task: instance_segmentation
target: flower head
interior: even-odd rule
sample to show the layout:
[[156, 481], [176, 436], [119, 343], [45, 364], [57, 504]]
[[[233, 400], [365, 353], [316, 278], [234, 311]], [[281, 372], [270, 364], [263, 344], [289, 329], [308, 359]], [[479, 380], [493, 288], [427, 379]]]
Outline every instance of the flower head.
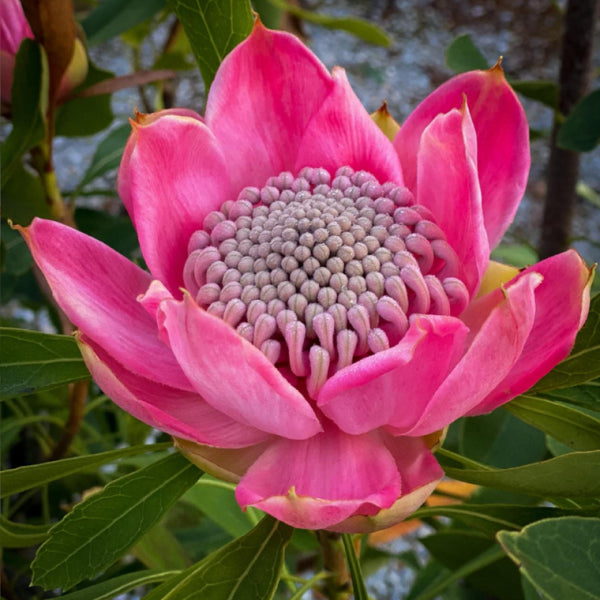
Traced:
[[575, 251], [565, 252], [521, 272], [489, 263], [489, 255], [513, 217], [525, 187], [529, 165], [528, 128], [522, 108], [499, 68], [456, 76], [428, 97], [402, 126], [393, 143], [377, 128], [352, 91], [342, 68], [331, 73], [294, 37], [256, 25], [251, 36], [224, 59], [210, 92], [205, 118], [183, 108], [138, 116], [121, 165], [118, 189], [135, 225], [149, 274], [94, 239], [55, 223], [37, 220], [23, 233], [57, 300], [76, 326], [83, 355], [96, 381], [117, 404], [138, 418], [170, 434], [190, 458], [215, 475], [238, 482], [236, 495], [241, 506], [255, 506], [294, 526], [360, 532], [385, 527], [407, 516], [427, 498], [443, 474], [431, 451], [444, 427], [459, 417], [490, 411], [528, 388], [568, 354], [587, 311], [589, 272]]

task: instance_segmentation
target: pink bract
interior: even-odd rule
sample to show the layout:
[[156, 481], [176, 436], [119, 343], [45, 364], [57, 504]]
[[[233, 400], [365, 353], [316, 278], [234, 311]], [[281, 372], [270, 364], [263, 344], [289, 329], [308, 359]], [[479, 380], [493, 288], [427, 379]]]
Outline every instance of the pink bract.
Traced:
[[[236, 496], [241, 506], [257, 507], [296, 527], [355, 532], [376, 530], [402, 520], [424, 502], [444, 474], [427, 444], [456, 418], [488, 412], [526, 390], [568, 354], [588, 311], [590, 271], [572, 250], [521, 271], [490, 267], [489, 253], [511, 221], [524, 190], [529, 168], [528, 129], [524, 112], [499, 67], [457, 75], [425, 99], [403, 125], [392, 144], [376, 126], [350, 88], [342, 68], [331, 73], [293, 36], [256, 25], [251, 35], [223, 61], [210, 92], [205, 117], [180, 108], [137, 117], [119, 172], [119, 191], [136, 228], [148, 273], [101, 243], [59, 223], [36, 219], [23, 233], [60, 306], [79, 329], [78, 342], [96, 383], [121, 407], [143, 421], [172, 435], [189, 458], [217, 476], [238, 482]], [[303, 318], [295, 319], [279, 297], [267, 304], [240, 301], [242, 269], [230, 268], [232, 299], [224, 291], [224, 268], [206, 243], [220, 244], [235, 218], [258, 206], [266, 216], [275, 197], [302, 198], [328, 191], [339, 200], [352, 183], [381, 214], [375, 222], [399, 225], [393, 231], [411, 231], [401, 220], [419, 222], [421, 234], [405, 233], [406, 246], [380, 272], [392, 273], [384, 300], [383, 275], [364, 276], [375, 291], [373, 303], [348, 304], [348, 328], [332, 329], [335, 318], [309, 315], [298, 295], [292, 302]], [[345, 286], [336, 291], [336, 298], [353, 298]], [[317, 183], [336, 178], [337, 191]], [[396, 250], [404, 244], [395, 239], [387, 244]], [[315, 256], [330, 256], [323, 246]]]

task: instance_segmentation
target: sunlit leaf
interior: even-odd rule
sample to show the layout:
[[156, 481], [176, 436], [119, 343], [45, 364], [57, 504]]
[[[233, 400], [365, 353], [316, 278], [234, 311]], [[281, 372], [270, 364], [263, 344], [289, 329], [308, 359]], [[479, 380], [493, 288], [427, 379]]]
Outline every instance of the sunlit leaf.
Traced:
[[111, 482], [103, 490], [92, 495], [79, 504], [51, 530], [50, 537], [40, 548], [32, 565], [33, 576], [32, 583], [48, 589], [57, 588], [68, 589], [85, 579], [93, 577], [104, 570], [123, 554], [157, 522], [171, 506], [200, 476], [201, 471], [177, 452], [146, 467]]
[[600, 519], [576, 517], [565, 517], [541, 521], [527, 526], [520, 532], [499, 532], [497, 537], [502, 546], [532, 584], [546, 597], [553, 600], [597, 600], [600, 596], [600, 523]]
[[266, 515], [256, 527], [246, 534], [214, 552], [203, 560], [160, 586], [145, 596], [143, 600], [179, 600], [197, 598], [204, 600], [270, 600], [274, 595], [280, 576], [285, 548], [294, 529]]
[[90, 377], [74, 338], [68, 336], [47, 334], [35, 331], [9, 328], [0, 328], [2, 339], [0, 347], [0, 399], [5, 399], [38, 391]]

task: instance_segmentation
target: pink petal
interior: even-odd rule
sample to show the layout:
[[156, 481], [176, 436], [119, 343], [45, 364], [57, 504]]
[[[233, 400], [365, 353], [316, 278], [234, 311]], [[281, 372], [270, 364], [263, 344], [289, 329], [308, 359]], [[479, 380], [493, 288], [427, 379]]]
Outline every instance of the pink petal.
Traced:
[[0, 49], [14, 55], [18, 52], [19, 47], [24, 38], [29, 38], [33, 39], [33, 34], [23, 11], [20, 0], [2, 0], [0, 3]]
[[489, 248], [484, 225], [481, 203], [481, 195], [477, 178], [477, 141], [468, 108], [464, 106], [461, 110], [452, 110], [446, 114], [436, 116], [422, 133], [418, 153], [417, 178], [417, 202], [431, 209], [438, 223], [446, 235], [448, 243], [455, 249], [462, 267], [462, 277], [471, 294], [475, 291], [484, 274], [489, 256]]
[[533, 326], [536, 308], [535, 301], [535, 288], [541, 283], [541, 276], [532, 273], [505, 290], [500, 289], [474, 302], [461, 316], [470, 330], [469, 348], [435, 393], [420, 419], [407, 435], [425, 435], [443, 428], [475, 407], [499, 384], [514, 366], [520, 355]]
[[188, 241], [193, 232], [201, 228], [205, 215], [231, 197], [230, 183], [226, 164], [217, 141], [205, 124], [198, 118], [171, 112], [162, 116], [146, 118], [134, 126], [134, 132], [126, 150], [119, 174], [119, 189], [134, 221], [145, 260], [153, 276], [162, 281], [173, 294], [180, 294], [179, 289], [183, 284], [183, 269], [187, 254]]
[[167, 300], [161, 303], [159, 310], [159, 321], [182, 368], [198, 392], [209, 404], [238, 421], [265, 431], [293, 439], [303, 439], [318, 433], [322, 429], [319, 421], [309, 404], [299, 391], [293, 388], [260, 351], [239, 335], [225, 322], [202, 309], [186, 294], [181, 302]]
[[402, 126], [394, 141], [394, 145], [400, 157], [407, 187], [413, 189], [417, 182], [417, 153], [422, 133], [436, 115], [461, 107], [466, 97], [477, 135], [477, 166], [482, 194], [483, 211], [490, 247], [495, 246], [512, 220], [525, 189], [530, 165], [529, 144], [529, 133], [525, 114], [516, 95], [505, 79], [501, 68], [497, 66], [487, 71], [474, 71], [456, 76], [441, 86], [426, 98], [413, 112]]
[[532, 273], [540, 273], [543, 277], [543, 281], [535, 291], [535, 322], [519, 359], [506, 377], [498, 384], [495, 390], [468, 414], [472, 415], [486, 413], [527, 390], [562, 360], [567, 357], [574, 343], [577, 332], [582, 327], [588, 312], [591, 281], [590, 272], [581, 258], [575, 251], [571, 250], [549, 258], [525, 270], [508, 285], [512, 286]]
[[227, 448], [237, 448], [249, 446], [263, 441], [268, 438], [268, 434], [235, 421], [211, 407], [198, 394], [172, 388], [149, 380], [134, 374], [126, 369], [95, 344], [81, 335], [78, 340], [83, 357], [94, 379], [105, 393], [121, 408], [145, 423], [169, 434], [195, 442]]
[[328, 426], [325, 431], [307, 440], [297, 441], [283, 439], [275, 442], [257, 459], [237, 486], [236, 497], [241, 507], [254, 506], [295, 527], [309, 529], [321, 529], [336, 525], [357, 511], [369, 515], [376, 514], [382, 508], [389, 508], [400, 495], [400, 480], [394, 459], [378, 436], [369, 434], [354, 436], [343, 433], [333, 426]]
[[435, 391], [462, 355], [468, 328], [458, 319], [451, 317], [426, 316], [415, 319], [403, 339], [394, 347], [362, 359], [337, 373], [326, 382], [318, 397], [318, 407], [344, 431], [353, 434], [364, 433], [390, 423], [399, 430], [408, 430], [417, 422]]
[[434, 490], [444, 474], [438, 463], [422, 438], [394, 437], [383, 433], [386, 446], [393, 456], [401, 479], [402, 494], [391, 507], [383, 509], [373, 516], [359, 515], [351, 516], [342, 523], [329, 528], [335, 531], [351, 533], [366, 533], [390, 527], [411, 515], [417, 508], [421, 506]]
[[263, 186], [268, 177], [293, 168], [299, 143], [308, 123], [323, 102], [332, 86], [331, 78], [323, 65], [300, 41], [290, 34], [267, 30], [258, 21], [250, 36], [230, 53], [221, 64], [209, 93], [206, 111], [206, 121], [227, 153], [233, 189], [236, 193], [246, 186]]
[[400, 163], [391, 143], [368, 114], [351, 88], [343, 69], [336, 67], [333, 71], [333, 88], [318, 112], [309, 124], [300, 144], [294, 170], [307, 166], [323, 167], [333, 174], [338, 167], [348, 165], [356, 170], [367, 170], [377, 177], [381, 183], [392, 181], [401, 185], [403, 181]]
[[167, 345], [160, 341], [156, 323], [136, 300], [137, 296], [146, 290], [151, 280], [150, 275], [104, 244], [71, 228], [55, 222], [36, 218], [28, 228], [21, 229], [22, 234], [50, 286], [57, 302], [72, 323], [128, 370], [154, 381], [185, 390], [193, 390]]

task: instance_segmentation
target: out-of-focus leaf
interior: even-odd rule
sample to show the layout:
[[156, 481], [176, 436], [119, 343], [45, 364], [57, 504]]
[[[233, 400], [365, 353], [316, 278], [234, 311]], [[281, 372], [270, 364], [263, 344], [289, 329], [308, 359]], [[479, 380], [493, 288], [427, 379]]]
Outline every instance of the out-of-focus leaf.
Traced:
[[588, 382], [600, 376], [600, 294], [596, 294], [591, 300], [588, 318], [578, 335], [573, 349], [570, 355], [543, 378], [528, 392], [531, 396], [545, 391], [570, 387]]
[[541, 460], [546, 453], [545, 438], [543, 433], [502, 410], [497, 410], [490, 414], [462, 419], [462, 427], [460, 444], [461, 454], [488, 465], [500, 468], [517, 466]]
[[600, 380], [595, 380], [582, 385], [549, 391], [543, 393], [543, 398], [555, 399], [564, 402], [577, 405], [584, 408], [593, 410], [600, 411]]
[[0, 400], [31, 393], [89, 377], [89, 373], [84, 363], [74, 338], [68, 336], [47, 334], [35, 331], [7, 328], [1, 328], [2, 342], [0, 349], [1, 362], [0, 367]]
[[40, 179], [24, 167], [21, 163], [17, 162], [12, 169], [11, 175], [2, 188], [2, 216], [13, 221], [13, 223], [26, 226], [36, 217], [50, 218], [51, 214], [49, 206], [46, 201], [45, 193]]
[[166, 7], [166, 0], [122, 0], [103, 0], [94, 11], [93, 11], [83, 20], [82, 25], [86, 35], [88, 44], [92, 46], [109, 40], [150, 18]]
[[518, 530], [532, 522], [544, 519], [573, 515], [575, 513], [579, 516], [600, 516], [600, 508], [596, 509], [571, 511], [564, 509], [549, 507], [513, 505], [485, 504], [476, 505], [475, 504], [466, 503], [462, 504], [433, 506], [422, 506], [410, 518], [419, 518], [437, 516], [442, 516], [457, 520], [469, 527], [476, 529], [489, 536], [493, 537], [499, 530], [506, 529]]
[[531, 583], [547, 598], [554, 600], [597, 600], [600, 596], [600, 523], [600, 519], [576, 517], [565, 517], [541, 521], [527, 526], [520, 532], [499, 532], [497, 537], [501, 545]]
[[502, 244], [493, 250], [491, 256], [493, 260], [520, 268], [535, 264], [539, 259], [536, 250], [527, 244]]
[[48, 589], [56, 588], [69, 589], [84, 579], [93, 577], [107, 568], [148, 531], [167, 511], [171, 506], [200, 476], [201, 471], [181, 455], [176, 452], [146, 467], [111, 482], [103, 490], [92, 495], [76, 506], [65, 518], [52, 528], [49, 539], [41, 546], [32, 565], [33, 576], [32, 583]]
[[210, 87], [220, 63], [231, 50], [248, 36], [253, 26], [252, 10], [249, 0], [241, 0], [222, 2], [214, 0], [171, 0], [170, 3], [173, 7], [187, 35], [193, 52], [200, 69], [207, 92]]
[[50, 527], [45, 525], [40, 526], [23, 523], [13, 523], [0, 514], [0, 528], [1, 544], [3, 548], [23, 548], [36, 545], [44, 541], [48, 537]]
[[3, 269], [6, 273], [17, 276], [23, 275], [33, 266], [33, 260], [25, 242], [22, 236], [19, 232], [13, 229], [7, 223], [1, 223], [1, 234], [5, 255], [3, 258]]
[[284, 11], [269, 0], [252, 0], [252, 4], [254, 9], [258, 14], [263, 24], [268, 28], [273, 29], [277, 29], [281, 27], [281, 21]]
[[524, 395], [505, 405], [504, 408], [524, 421], [534, 426], [575, 450], [585, 451], [600, 448], [600, 420], [575, 409], [567, 407], [561, 404], [540, 398]]
[[11, 98], [11, 112], [12, 130], [2, 145], [0, 156], [2, 165], [1, 176], [1, 188], [4, 195], [4, 188], [21, 165], [21, 158], [25, 152], [43, 140], [46, 134], [45, 123], [48, 93], [48, 68], [45, 54], [41, 46], [32, 40], [27, 38], [21, 44], [15, 59], [14, 75]]
[[165, 571], [145, 570], [125, 574], [71, 593], [65, 594], [60, 596], [61, 600], [113, 600], [118, 597], [139, 587], [162, 582], [178, 574], [178, 571]]
[[137, 558], [145, 566], [150, 569], [171, 570], [179, 570], [187, 568], [191, 563], [181, 545], [175, 537], [162, 522], [156, 525], [139, 540], [131, 550], [131, 554]]
[[537, 101], [555, 110], [558, 108], [558, 103], [559, 93], [558, 84], [554, 81], [548, 80], [516, 81], [512, 80], [510, 83], [514, 90], [518, 92], [524, 96]]
[[[92, 135], [106, 129], [111, 123], [113, 119], [110, 93], [88, 97], [72, 98], [57, 108], [55, 122], [55, 133], [59, 136], [75, 137]], [[72, 94], [77, 94], [98, 83], [114, 77], [113, 73], [99, 68], [90, 62], [86, 80]], [[104, 1], [101, 6], [105, 5]]]
[[381, 28], [370, 22], [363, 19], [352, 17], [336, 17], [302, 9], [298, 6], [282, 0], [267, 0], [274, 6], [306, 21], [311, 22], [326, 28], [346, 31], [361, 39], [370, 43], [387, 47], [391, 45], [391, 39]]
[[118, 127], [110, 132], [98, 145], [95, 152], [90, 165], [86, 171], [78, 186], [78, 190], [82, 189], [89, 183], [108, 172], [118, 168], [123, 152], [126, 143], [131, 132], [131, 126], [127, 124]]
[[179, 575], [166, 582], [145, 596], [143, 600], [181, 600], [195, 597], [204, 600], [268, 600], [272, 598], [279, 581], [285, 548], [291, 536], [293, 529], [287, 525], [266, 515], [256, 527], [242, 537], [229, 543]]
[[84, 208], [76, 209], [75, 215], [75, 219], [80, 230], [89, 235], [103, 242], [129, 258], [136, 252], [139, 247], [137, 235], [129, 217], [111, 215], [105, 212]]
[[94, 469], [99, 466], [127, 456], [162, 450], [171, 446], [170, 442], [151, 445], [142, 445], [134, 447], [123, 448], [106, 452], [70, 458], [11, 469], [0, 472], [0, 498], [6, 497], [26, 490], [44, 485], [48, 483], [88, 469]]
[[600, 496], [600, 479], [597, 475], [600, 471], [600, 450], [585, 452], [575, 452], [532, 464], [505, 469], [462, 469], [450, 467], [444, 467], [445, 472], [448, 476], [458, 480], [512, 492], [549, 498], [557, 497], [578, 498], [596, 498]]
[[144, 85], [158, 81], [175, 78], [176, 74], [173, 70], [167, 69], [160, 70], [153, 70], [139, 71], [123, 76], [108, 78], [86, 88], [74, 95], [74, 99], [93, 97], [107, 94], [111, 94], [122, 89]]
[[557, 140], [557, 145], [563, 148], [577, 152], [587, 152], [592, 150], [597, 147], [600, 142], [600, 88], [589, 94], [579, 101], [562, 124], [558, 133]]
[[446, 51], [446, 63], [449, 68], [458, 73], [474, 70], [487, 69], [489, 68], [488, 62], [467, 33], [455, 38]]
[[576, 191], [577, 195], [583, 198], [598, 208], [600, 208], [600, 194], [598, 193], [591, 187], [584, 182], [583, 181], [579, 181], [576, 186]]

